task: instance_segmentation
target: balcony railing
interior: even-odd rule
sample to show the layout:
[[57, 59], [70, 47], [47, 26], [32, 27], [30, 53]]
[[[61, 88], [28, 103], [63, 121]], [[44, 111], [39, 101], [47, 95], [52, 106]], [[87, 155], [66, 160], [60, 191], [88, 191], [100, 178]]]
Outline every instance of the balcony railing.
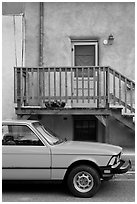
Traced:
[[14, 99], [17, 104], [18, 109], [23, 106], [44, 106], [46, 102], [58, 101], [63, 102], [67, 105], [71, 105], [71, 107], [95, 107], [97, 108], [104, 107], [108, 108], [110, 104], [116, 105], [117, 104], [124, 106], [126, 112], [128, 111], [133, 112], [135, 111], [134, 106], [134, 95], [135, 83], [131, 80], [109, 67], [95, 67], [14, 67], [14, 74], [15, 78], [14, 83]]

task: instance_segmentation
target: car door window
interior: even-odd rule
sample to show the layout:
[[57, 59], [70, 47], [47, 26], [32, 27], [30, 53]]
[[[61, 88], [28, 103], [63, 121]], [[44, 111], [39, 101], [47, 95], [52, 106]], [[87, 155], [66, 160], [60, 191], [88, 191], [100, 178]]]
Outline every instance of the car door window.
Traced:
[[42, 146], [44, 145], [41, 141], [29, 127], [25, 125], [3, 125], [2, 128], [2, 144], [5, 145], [24, 145], [22, 146], [26, 145], [37, 146]]

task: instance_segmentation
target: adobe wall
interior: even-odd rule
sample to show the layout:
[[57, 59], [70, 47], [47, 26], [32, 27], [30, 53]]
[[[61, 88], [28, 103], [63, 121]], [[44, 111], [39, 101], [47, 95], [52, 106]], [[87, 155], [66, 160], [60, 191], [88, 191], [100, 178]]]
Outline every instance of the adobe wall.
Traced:
[[[108, 65], [132, 79], [134, 79], [134, 63], [135, 27], [135, 20], [134, 3], [122, 2], [124, 3], [116, 2], [112, 3], [106, 2], [85, 2], [53, 2], [45, 2], [44, 5], [44, 66], [72, 66], [71, 57], [71, 39], [97, 39], [99, 42], [99, 63], [102, 67], [103, 65], [107, 66]], [[27, 21], [26, 30], [26, 66], [37, 66], [39, 57], [39, 3], [26, 3], [25, 9], [26, 23]], [[114, 41], [113, 45], [109, 46], [103, 44], [103, 41], [108, 38], [108, 37], [111, 32], [114, 36]]]
[[[59, 137], [63, 139], [72, 140], [74, 139], [74, 131], [73, 116], [68, 115], [66, 116], [61, 116], [53, 115], [51, 116], [42, 116], [41, 119], [39, 119], [44, 126], [47, 127], [57, 134], [58, 136]], [[115, 145], [119, 145], [122, 147], [134, 147], [135, 143], [134, 144], [135, 138], [134, 133], [128, 128], [123, 126], [123, 124], [122, 124], [111, 118], [110, 117], [109, 124], [109, 137], [107, 143], [109, 143]], [[97, 131], [97, 142], [104, 142], [105, 136], [105, 128], [99, 121]], [[37, 119], [33, 117], [32, 119]]]
[[[134, 9], [135, 4], [132, 2], [121, 2], [110, 3], [104, 2], [100, 3], [94, 2], [72, 2], [67, 3], [61, 2], [46, 2], [44, 5], [44, 66], [72, 66], [71, 51], [71, 39], [97, 39], [99, 42], [99, 65], [101, 66], [108, 65], [130, 78], [134, 80], [135, 76], [134, 50], [135, 46], [135, 13]], [[39, 27], [40, 17], [39, 9], [40, 11], [39, 2], [28, 2], [24, 4], [15, 3], [6, 3], [3, 9], [3, 15], [12, 14], [17, 14], [25, 12], [26, 26], [26, 40], [25, 38], [26, 47], [25, 66], [39, 66]], [[3, 93], [5, 97], [3, 101], [6, 105], [4, 108], [4, 117], [7, 117], [6, 110], [8, 113], [8, 117], [15, 117], [14, 113], [13, 92], [13, 71], [13, 66], [4, 64], [3, 69], [3, 78], [4, 82], [3, 89]], [[110, 138], [110, 142], [125, 145], [127, 143], [130, 145], [134, 143], [134, 139], [131, 134], [126, 127], [123, 133], [123, 128], [119, 126], [119, 131], [116, 124], [111, 121], [110, 127], [111, 133]], [[52, 115], [52, 119], [48, 120], [46, 118], [45, 122], [52, 126], [63, 137], [64, 134], [57, 124], [62, 125], [62, 118], [54, 118]], [[67, 129], [67, 137], [73, 138], [72, 120], [70, 117], [67, 121], [63, 120]], [[103, 45], [103, 41], [112, 33], [114, 36], [114, 44], [110, 46]], [[10, 82], [12, 82], [12, 86], [6, 86], [7, 88], [4, 86]], [[99, 129], [101, 135], [101, 126]], [[59, 119], [58, 123], [55, 122]]]

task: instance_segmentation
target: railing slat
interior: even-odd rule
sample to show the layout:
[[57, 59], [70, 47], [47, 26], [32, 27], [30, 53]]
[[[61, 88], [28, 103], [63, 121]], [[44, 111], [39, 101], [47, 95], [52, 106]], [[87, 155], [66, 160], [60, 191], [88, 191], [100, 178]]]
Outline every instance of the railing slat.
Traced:
[[18, 108], [20, 108], [22, 104], [21, 103], [21, 79], [20, 75], [21, 69], [17, 68], [17, 104]]
[[24, 98], [23, 87], [23, 68], [21, 66], [21, 74], [20, 72], [21, 76], [20, 74], [21, 78], [21, 82], [20, 80], [21, 84], [21, 106], [23, 103]]
[[88, 66], [88, 103], [90, 103], [90, 68]]
[[82, 66], [82, 103], [84, 103], [84, 68]]
[[110, 99], [110, 76], [109, 67], [107, 67], [106, 70], [106, 107], [108, 108], [109, 107]]
[[121, 105], [121, 74], [119, 74], [119, 105]]
[[104, 102], [105, 105], [106, 101], [106, 86], [105, 88], [106, 80], [106, 72], [105, 74], [106, 71], [104, 66], [103, 68], [103, 90]]
[[65, 101], [67, 104], [67, 96], [68, 98], [67, 93], [67, 68], [65, 68]]
[[133, 82], [131, 82], [130, 91], [130, 100], [131, 110], [131, 114], [133, 111]]
[[26, 68], [26, 104], [29, 104], [29, 100], [30, 102], [29, 97], [29, 77], [28, 68]]
[[31, 98], [33, 102], [34, 98], [34, 81], [33, 83], [34, 79], [34, 70], [35, 69], [31, 68]]
[[51, 95], [50, 88], [50, 68], [48, 68], [48, 97], [49, 103], [51, 99], [50, 100]]
[[43, 67], [42, 71], [43, 81], [43, 100], [45, 103], [45, 69]]
[[14, 67], [14, 103], [18, 102], [17, 101], [17, 78], [18, 80], [17, 73], [17, 69], [18, 68]]
[[101, 101], [101, 92], [100, 79], [100, 68], [98, 68], [97, 73], [97, 96], [98, 94], [97, 106], [99, 109], [99, 105]]
[[37, 74], [37, 97], [38, 105], [40, 105], [40, 91], [39, 93], [40, 89], [40, 80], [39, 79], [40, 75], [39, 71], [40, 71], [38, 67]]
[[127, 79], [125, 77], [125, 85], [124, 83], [125, 89], [125, 114], [127, 111]]
[[54, 66], [54, 95], [56, 101], [56, 70]]
[[78, 97], [79, 93], [77, 92], [79, 92], [78, 81], [78, 68], [76, 68], [76, 90], [77, 102], [78, 104]]
[[71, 66], [71, 103], [73, 103], [73, 70]]
[[96, 101], [96, 87], [97, 89], [96, 82], [96, 71], [94, 66], [93, 68], [93, 89], [94, 95], [93, 93], [94, 99], [94, 104]]
[[59, 88], [60, 98], [60, 102], [61, 100], [61, 94], [62, 96], [61, 89], [61, 68], [59, 68]]
[[115, 71], [113, 71], [113, 103], [115, 106], [116, 100], [115, 101], [116, 91], [115, 87], [116, 89], [115, 84]]

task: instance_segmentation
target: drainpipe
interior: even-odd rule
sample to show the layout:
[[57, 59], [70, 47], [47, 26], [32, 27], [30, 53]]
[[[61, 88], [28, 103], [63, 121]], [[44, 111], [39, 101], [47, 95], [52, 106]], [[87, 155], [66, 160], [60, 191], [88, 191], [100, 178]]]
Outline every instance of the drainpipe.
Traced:
[[[43, 67], [43, 45], [44, 39], [43, 41], [44, 31], [44, 3], [42, 2], [40, 2], [40, 25], [39, 29], [40, 27], [39, 40], [39, 66], [42, 67]], [[39, 97], [38, 101], [38, 105], [42, 106], [43, 104], [41, 95], [42, 96], [43, 94], [43, 88], [42, 90], [43, 84], [42, 71], [43, 70], [39, 69], [39, 91], [38, 95]]]
[[44, 29], [44, 3], [42, 2], [40, 2], [40, 36], [39, 51], [39, 66], [43, 66], [43, 43]]

